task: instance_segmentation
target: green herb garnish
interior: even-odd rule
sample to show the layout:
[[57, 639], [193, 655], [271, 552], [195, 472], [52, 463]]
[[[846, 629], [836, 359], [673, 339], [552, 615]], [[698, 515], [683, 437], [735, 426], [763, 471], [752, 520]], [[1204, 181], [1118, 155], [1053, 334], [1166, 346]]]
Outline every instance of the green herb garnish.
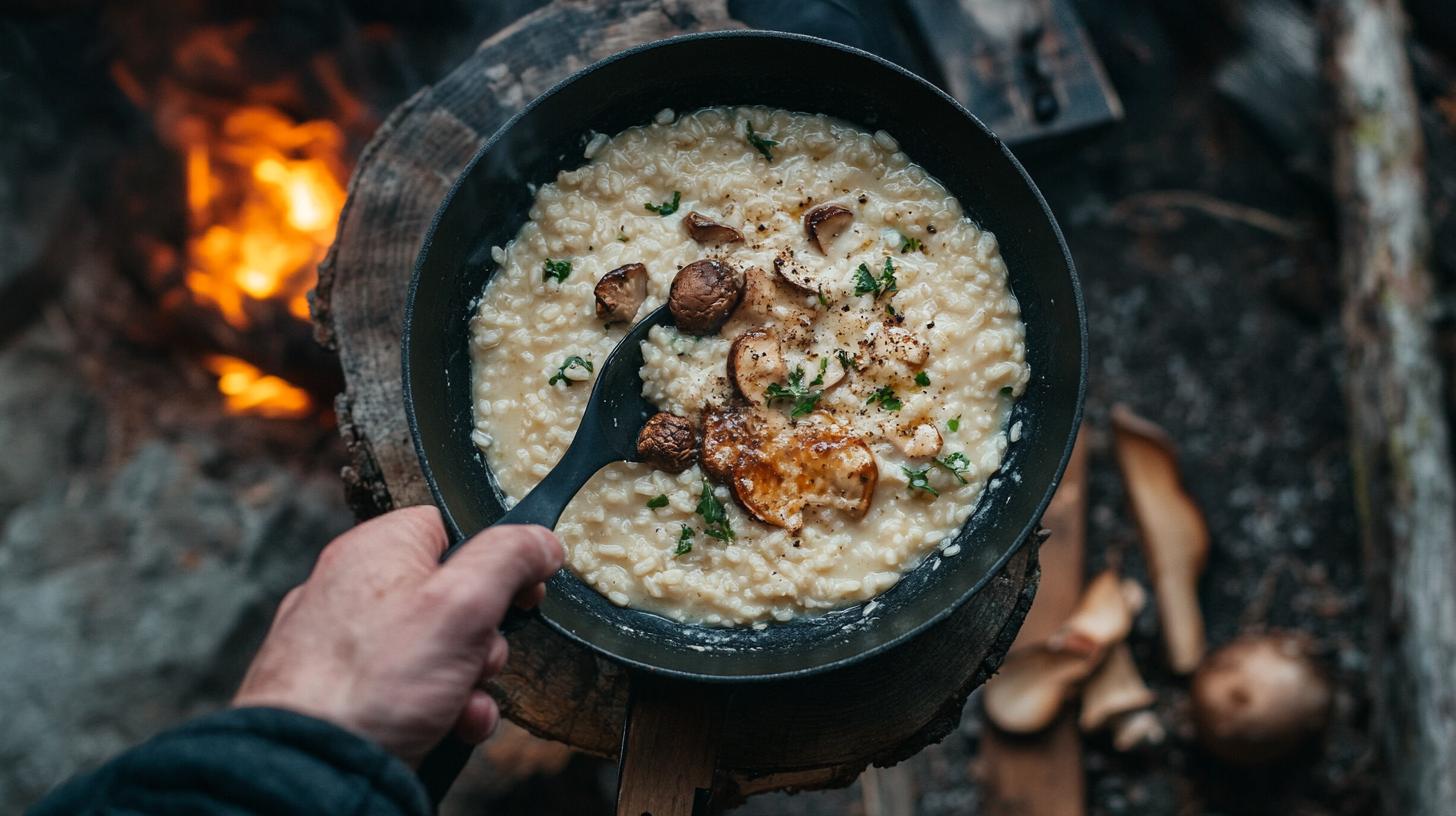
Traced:
[[789, 373], [787, 386], [776, 383], [770, 384], [765, 391], [766, 404], [770, 406], [780, 400], [790, 400], [794, 402], [790, 417], [799, 417], [811, 413], [815, 408], [823, 391], [811, 390], [812, 386], [822, 384], [824, 370], [827, 366], [827, 358], [822, 358], [820, 376], [808, 386], [803, 385], [804, 372], [802, 367], [797, 367]]
[[908, 487], [914, 490], [921, 490], [933, 496], [938, 496], [939, 494], [937, 490], [929, 484], [928, 473], [930, 468], [926, 468], [919, 470], [913, 470], [905, 466], [900, 467], [908, 479]]
[[902, 243], [900, 249], [901, 254], [919, 251], [922, 247], [921, 241], [917, 238], [906, 236], [902, 233], [900, 235]]
[[674, 552], [675, 557], [681, 556], [690, 552], [693, 547], [693, 539], [695, 532], [692, 527], [686, 524], [681, 524], [681, 529]]
[[839, 349], [836, 354], [841, 364], [846, 371], [852, 370], [857, 371], [859, 367], [853, 356], [848, 354], [845, 350]]
[[548, 385], [554, 385], [559, 381], [566, 381], [568, 385], [577, 381], [567, 376], [566, 372], [571, 369], [581, 369], [588, 373], [593, 371], [593, 363], [578, 356], [570, 356], [559, 366], [557, 371], [548, 381]]
[[952, 474], [961, 484], [968, 484], [963, 474], [969, 471], [970, 463], [963, 453], [956, 452], [948, 455], [943, 459], [933, 459], [933, 463]]
[[695, 512], [702, 517], [706, 526], [704, 533], [711, 537], [725, 541], [734, 541], [735, 536], [729, 524], [724, 506], [714, 494], [712, 484], [704, 477], [700, 499]]
[[914, 380], [916, 384], [922, 387], [926, 387], [930, 385], [931, 381], [929, 376], [926, 372], [922, 371], [915, 375]]
[[953, 433], [959, 431], [961, 416], [957, 414], [957, 416], [947, 421], [947, 426], [948, 430]]
[[665, 202], [655, 205], [651, 203], [644, 203], [646, 210], [662, 216], [667, 216], [676, 212], [679, 208], [681, 196], [680, 191], [674, 191], [670, 202]]
[[866, 404], [874, 404], [878, 403], [882, 410], [899, 411], [903, 406], [902, 401], [898, 398], [893, 390], [890, 386], [880, 386], [868, 399]]
[[570, 260], [555, 260], [547, 259], [543, 265], [543, 280], [555, 279], [558, 283], [563, 282], [569, 275], [572, 269], [572, 265]]
[[896, 272], [891, 259], [887, 256], [880, 276], [878, 280], [865, 263], [861, 263], [854, 272], [855, 295], [873, 294], [877, 298], [882, 295], [897, 292]]
[[894, 308], [892, 303], [887, 302], [885, 308], [886, 314], [892, 317], [898, 317], [899, 315]]
[[746, 124], [746, 137], [748, 142], [771, 163], [773, 158], [770, 148], [778, 146], [779, 142], [772, 139], [756, 134], [750, 120]]
[[669, 502], [668, 497], [664, 494], [660, 494], [646, 501], [646, 506], [651, 509], [658, 509], [667, 506]]
[[829, 304], [828, 300], [824, 293], [822, 284], [818, 286], [817, 295], [817, 300], [820, 307], [827, 307]]

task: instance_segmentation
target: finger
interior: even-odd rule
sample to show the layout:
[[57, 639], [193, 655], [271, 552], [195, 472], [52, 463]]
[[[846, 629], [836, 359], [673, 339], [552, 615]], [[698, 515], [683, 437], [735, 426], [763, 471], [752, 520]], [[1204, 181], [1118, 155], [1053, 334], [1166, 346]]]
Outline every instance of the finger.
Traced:
[[473, 690], [453, 729], [455, 736], [469, 744], [476, 745], [486, 740], [498, 726], [500, 719], [499, 708], [493, 698], [483, 691]]
[[559, 568], [564, 555], [560, 542], [550, 531], [538, 526], [507, 525], [490, 528], [469, 541], [430, 578], [431, 594], [439, 599], [445, 608], [441, 610], [445, 623], [458, 636], [476, 641], [495, 630], [515, 595], [522, 590], [543, 581]]
[[544, 598], [546, 593], [546, 587], [544, 583], [540, 583], [528, 587], [518, 592], [513, 600], [514, 605], [523, 609], [532, 609], [539, 605]]
[[386, 555], [391, 559], [410, 556], [425, 559], [432, 563], [437, 562], [447, 547], [448, 539], [440, 513], [434, 506], [422, 505], [396, 510], [363, 523], [340, 536], [328, 545], [320, 559], [321, 564], [327, 559], [335, 561], [366, 562]]
[[504, 667], [508, 659], [509, 653], [508, 643], [505, 637], [497, 633], [492, 638], [486, 652], [478, 682], [482, 682], [499, 674]]
[[290, 613], [290, 612], [298, 603], [303, 590], [303, 585], [298, 585], [289, 590], [282, 599], [275, 614], [275, 620], [281, 619]]

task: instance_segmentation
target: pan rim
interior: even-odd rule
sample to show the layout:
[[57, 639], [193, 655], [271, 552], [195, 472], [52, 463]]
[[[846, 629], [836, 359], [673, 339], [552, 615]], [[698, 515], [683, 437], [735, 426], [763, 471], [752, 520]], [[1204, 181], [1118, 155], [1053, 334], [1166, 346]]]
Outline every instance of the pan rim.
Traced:
[[912, 641], [959, 610], [991, 582], [1033, 537], [1069, 462], [1083, 418], [1089, 361], [1088, 332], [1083, 289], [1063, 233], [1043, 194], [1014, 154], [981, 120], [937, 86], [905, 68], [869, 52], [831, 40], [795, 33], [750, 29], [737, 29], [685, 34], [640, 44], [587, 65], [551, 86], [498, 127], [461, 170], [436, 209], [415, 260], [407, 292], [403, 324], [402, 355], [403, 394], [410, 437], [432, 497], [452, 535], [459, 539], [464, 534], [446, 503], [422, 441], [411, 376], [412, 334], [416, 296], [427, 258], [445, 213], [479, 162], [522, 119], [565, 88], [613, 63], [661, 48], [704, 40], [763, 39], [790, 41], [833, 49], [867, 60], [923, 87], [971, 122], [991, 140], [1031, 194], [1054, 237], [1068, 276], [1077, 320], [1078, 374], [1070, 427], [1054, 472], [1014, 540], [987, 570], [953, 600], [909, 628], [853, 654], [807, 666], [778, 671], [743, 674], [704, 673], [656, 665], [595, 643], [543, 615], [537, 616], [548, 628], [577, 644], [620, 665], [657, 676], [704, 683], [760, 683], [794, 679], [825, 673], [857, 664]]

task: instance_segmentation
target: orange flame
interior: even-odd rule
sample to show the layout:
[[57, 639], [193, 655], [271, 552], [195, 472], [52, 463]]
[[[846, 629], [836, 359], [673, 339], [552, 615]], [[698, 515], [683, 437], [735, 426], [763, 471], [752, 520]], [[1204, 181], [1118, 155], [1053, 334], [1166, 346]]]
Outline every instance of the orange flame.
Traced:
[[276, 376], [266, 374], [254, 366], [240, 359], [223, 355], [211, 355], [204, 360], [208, 369], [218, 377], [218, 389], [225, 397], [227, 411], [234, 413], [252, 413], [269, 418], [281, 419], [305, 417], [312, 411], [312, 402], [307, 392]]
[[250, 326], [248, 302], [281, 299], [296, 318], [308, 319], [307, 290], [313, 285], [315, 267], [326, 251], [345, 200], [341, 162], [345, 136], [334, 123], [318, 120], [297, 123], [270, 106], [245, 106], [230, 112], [216, 129], [193, 117], [176, 129], [186, 151], [187, 199], [193, 222], [193, 235], [188, 244], [189, 264], [184, 283], [197, 299], [214, 304], [229, 323], [241, 329]]

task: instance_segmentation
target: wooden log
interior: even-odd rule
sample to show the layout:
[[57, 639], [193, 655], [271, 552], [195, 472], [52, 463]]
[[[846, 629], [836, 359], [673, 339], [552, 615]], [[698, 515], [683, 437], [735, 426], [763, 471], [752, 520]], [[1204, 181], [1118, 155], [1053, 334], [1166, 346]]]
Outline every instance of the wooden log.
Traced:
[[[734, 26], [723, 0], [626, 0], [614, 4], [557, 1], [496, 34], [448, 77], [414, 95], [390, 116], [359, 159], [336, 241], [322, 267], [313, 303], [317, 338], [337, 351], [346, 384], [336, 404], [352, 463], [343, 472], [352, 507], [361, 516], [430, 501], [405, 423], [400, 380], [400, 334], [407, 281], [425, 230], [449, 185], [489, 134], [527, 101], [576, 68], [639, 42], [689, 31]], [[894, 764], [941, 738], [957, 724], [966, 696], [996, 668], [1020, 625], [1036, 588], [1036, 539], [1021, 550], [974, 599], [922, 637], [854, 667], [802, 681], [734, 687], [724, 706], [717, 758], [718, 805], [760, 791], [847, 785], [867, 764]], [[619, 750], [630, 683], [626, 672], [533, 623], [512, 634], [510, 662], [489, 686], [505, 715], [531, 732], [600, 756], [614, 756]]]
[[1327, 70], [1339, 119], [1334, 134], [1334, 183], [1339, 213], [1340, 277], [1344, 291], [1342, 318], [1348, 366], [1344, 382], [1349, 410], [1356, 504], [1360, 514], [1373, 617], [1371, 676], [1375, 712], [1371, 718], [1389, 779], [1386, 812], [1422, 816], [1449, 813], [1456, 796], [1456, 494], [1442, 394], [1442, 376], [1433, 342], [1434, 305], [1422, 135], [1406, 51], [1405, 24], [1398, 0], [1328, 0], [1323, 17], [1329, 42]]

